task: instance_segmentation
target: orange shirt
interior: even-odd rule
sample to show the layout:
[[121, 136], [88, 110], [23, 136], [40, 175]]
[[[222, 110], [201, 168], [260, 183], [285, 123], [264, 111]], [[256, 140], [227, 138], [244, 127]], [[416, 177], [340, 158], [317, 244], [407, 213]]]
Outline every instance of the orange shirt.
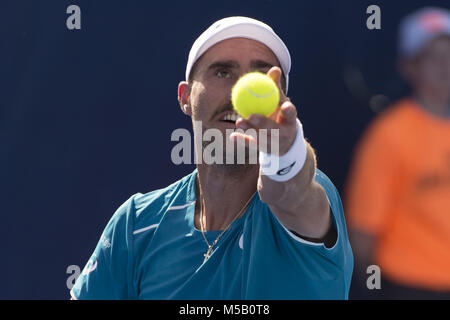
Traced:
[[376, 236], [375, 263], [380, 266], [381, 272], [400, 283], [407, 285], [437, 290], [450, 290], [450, 120], [436, 117], [424, 110], [413, 99], [403, 99], [384, 112], [371, 124], [358, 145], [346, 192], [346, 214], [351, 227]]

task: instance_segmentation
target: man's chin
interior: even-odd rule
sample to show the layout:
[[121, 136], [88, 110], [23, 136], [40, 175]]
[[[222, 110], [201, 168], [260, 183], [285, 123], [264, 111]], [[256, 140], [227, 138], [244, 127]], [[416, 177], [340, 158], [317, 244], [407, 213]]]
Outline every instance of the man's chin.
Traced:
[[[230, 141], [227, 146], [224, 142], [222, 150], [220, 150], [211, 148], [213, 142], [204, 142], [202, 152], [202, 159], [201, 163], [208, 165], [232, 167], [235, 166], [239, 167], [246, 166], [259, 165], [258, 159], [259, 155], [256, 149], [251, 149], [242, 145], [238, 146], [234, 143]], [[216, 156], [216, 152], [218, 153]]]

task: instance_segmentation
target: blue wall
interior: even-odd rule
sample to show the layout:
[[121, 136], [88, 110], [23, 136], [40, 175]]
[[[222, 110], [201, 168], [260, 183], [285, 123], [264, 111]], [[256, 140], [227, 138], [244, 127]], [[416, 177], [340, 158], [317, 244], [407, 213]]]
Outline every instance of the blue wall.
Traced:
[[[330, 177], [342, 193], [354, 145], [362, 131], [375, 114], [369, 103], [370, 95], [382, 94], [392, 101], [405, 94], [407, 89], [395, 72], [395, 42], [398, 19], [409, 11], [423, 5], [426, 1], [262, 1], [174, 1], [98, 0], [46, 1], [1, 0], [0, 5], [0, 250], [0, 299], [67, 299], [66, 268], [70, 265], [84, 266], [111, 215], [130, 195], [163, 187], [189, 173], [194, 166], [171, 164], [170, 152], [175, 143], [170, 141], [172, 130], [182, 127], [191, 128], [190, 119], [181, 113], [177, 101], [177, 84], [183, 78], [188, 51], [196, 37], [215, 20], [229, 15], [245, 15], [265, 21], [275, 29], [290, 49], [293, 60], [289, 94], [298, 109], [307, 136], [317, 150], [319, 167]], [[373, 31], [366, 29], [366, 9], [371, 3], [381, 6], [382, 29]], [[66, 28], [66, 9], [72, 3], [81, 7], [82, 30], [70, 31]], [[348, 81], [356, 71], [363, 75], [367, 87], [362, 91], [360, 82], [349, 90]], [[429, 2], [443, 7], [447, 1]]]

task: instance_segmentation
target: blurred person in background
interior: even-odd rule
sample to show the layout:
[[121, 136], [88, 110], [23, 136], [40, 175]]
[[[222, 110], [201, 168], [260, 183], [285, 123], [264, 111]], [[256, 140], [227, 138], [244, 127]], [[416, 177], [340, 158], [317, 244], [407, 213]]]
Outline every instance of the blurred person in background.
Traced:
[[[423, 8], [405, 18], [401, 23], [399, 33], [399, 71], [413, 91], [410, 96], [398, 101], [377, 117], [369, 127], [358, 144], [346, 187], [346, 212], [350, 228], [350, 237], [355, 256], [354, 282], [350, 298], [415, 299], [450, 299], [450, 10], [434, 8]], [[366, 281], [371, 274], [366, 269], [371, 265], [380, 266], [381, 290], [369, 290]]]

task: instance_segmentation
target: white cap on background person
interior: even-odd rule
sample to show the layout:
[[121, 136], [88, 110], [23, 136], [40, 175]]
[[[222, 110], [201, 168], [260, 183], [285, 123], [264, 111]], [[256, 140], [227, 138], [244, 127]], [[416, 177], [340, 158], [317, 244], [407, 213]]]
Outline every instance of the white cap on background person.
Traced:
[[428, 7], [419, 10], [409, 15], [402, 20], [399, 30], [399, 54], [402, 56], [413, 57], [420, 53], [421, 51], [429, 42], [438, 37], [444, 35], [450, 36], [450, 11], [447, 9]]
[[186, 68], [186, 81], [188, 81], [191, 70], [196, 61], [211, 47], [221, 41], [232, 38], [246, 38], [258, 41], [266, 45], [277, 57], [286, 80], [286, 93], [287, 93], [290, 68], [291, 68], [291, 59], [289, 51], [285, 44], [270, 26], [260, 21], [247, 17], [235, 16], [221, 19], [215, 22], [196, 39], [190, 51]]

